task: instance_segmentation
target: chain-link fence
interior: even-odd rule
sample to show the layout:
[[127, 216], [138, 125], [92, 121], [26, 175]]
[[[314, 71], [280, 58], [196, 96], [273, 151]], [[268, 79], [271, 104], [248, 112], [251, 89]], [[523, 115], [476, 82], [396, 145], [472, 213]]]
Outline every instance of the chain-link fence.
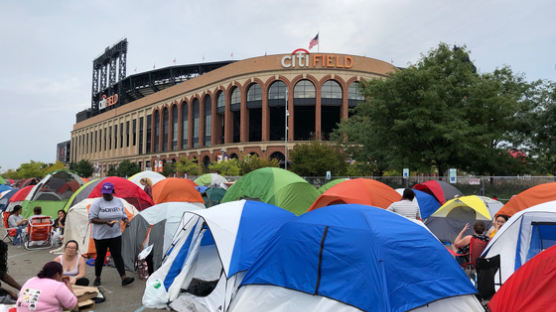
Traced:
[[[535, 185], [552, 182], [556, 182], [556, 177], [552, 176], [458, 176], [454, 184], [464, 195], [481, 195], [498, 198], [499, 201], [505, 202], [515, 195]], [[376, 180], [386, 184], [393, 188], [399, 188], [412, 187], [416, 184], [431, 180], [441, 180], [449, 182], [449, 177], [427, 176], [411, 176], [405, 179], [401, 176], [370, 176], [362, 178], [368, 178]], [[303, 177], [317, 188], [329, 181], [324, 177]], [[357, 178], [355, 177], [332, 177], [332, 179], [341, 178]]]

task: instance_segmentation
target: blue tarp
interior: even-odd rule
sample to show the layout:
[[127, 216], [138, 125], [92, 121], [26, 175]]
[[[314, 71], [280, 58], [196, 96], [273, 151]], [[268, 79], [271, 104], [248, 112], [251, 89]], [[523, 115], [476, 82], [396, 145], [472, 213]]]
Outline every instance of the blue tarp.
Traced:
[[367, 311], [406, 311], [446, 297], [476, 293], [476, 289], [447, 250], [423, 227], [396, 214], [374, 207], [352, 204], [323, 207], [309, 212], [284, 225], [268, 243], [258, 259], [247, 272], [242, 284], [264, 284], [280, 286], [334, 299]]
[[420, 209], [421, 218], [424, 220], [434, 213], [437, 210], [441, 207], [440, 203], [438, 202], [434, 196], [418, 190], [413, 190]]

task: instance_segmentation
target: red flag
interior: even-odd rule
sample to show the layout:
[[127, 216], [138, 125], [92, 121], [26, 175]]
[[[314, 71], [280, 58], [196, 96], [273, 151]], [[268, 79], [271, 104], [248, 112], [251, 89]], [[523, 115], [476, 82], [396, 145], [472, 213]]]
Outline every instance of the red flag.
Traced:
[[319, 33], [317, 33], [317, 35], [311, 40], [308, 48], [309, 50], [314, 46], [318, 44], [319, 44]]

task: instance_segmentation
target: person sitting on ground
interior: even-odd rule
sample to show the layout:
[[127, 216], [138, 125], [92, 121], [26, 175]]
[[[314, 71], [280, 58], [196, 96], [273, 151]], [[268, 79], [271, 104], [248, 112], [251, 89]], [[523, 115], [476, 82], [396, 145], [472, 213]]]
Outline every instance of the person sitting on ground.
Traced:
[[11, 228], [17, 228], [16, 235], [13, 240], [13, 244], [16, 245], [20, 245], [21, 241], [22, 233], [26, 226], [28, 222], [28, 219], [24, 218], [21, 216], [22, 210], [22, 206], [20, 205], [16, 205], [8, 218], [8, 226]]
[[59, 209], [57, 213], [58, 217], [54, 222], [54, 227], [55, 229], [59, 229], [61, 234], [63, 234], [65, 226], [66, 213], [63, 209]]
[[485, 229], [485, 223], [481, 221], [476, 221], [473, 226], [474, 234], [462, 237], [465, 232], [469, 229], [469, 223], [466, 224], [455, 239], [453, 246], [457, 249], [456, 253], [462, 256], [456, 256], [456, 260], [461, 264], [467, 263], [470, 259], [469, 255], [471, 238], [473, 238], [488, 242], [489, 240], [488, 236], [484, 235]]
[[143, 185], [145, 193], [147, 193], [152, 200], [152, 181], [148, 178], [143, 178], [141, 179], [140, 180], [140, 184]]
[[69, 282], [69, 278], [63, 276], [63, 269], [62, 264], [52, 261], [45, 264], [37, 276], [30, 279], [22, 286], [16, 305], [18, 312], [41, 311], [61, 311], [64, 309], [71, 310], [76, 307], [78, 301]]
[[507, 221], [509, 219], [507, 215], [498, 215], [496, 217], [492, 227], [489, 230], [487, 234], [487, 235], [491, 240], [494, 236]]
[[[8, 246], [4, 241], [0, 241], [0, 279], [12, 287], [19, 291], [21, 289], [21, 285], [14, 280], [7, 272]], [[10, 290], [0, 287], [0, 303], [13, 304], [17, 298], [17, 294]], [[8, 297], [5, 296], [8, 295]]]
[[62, 209], [57, 211], [58, 218], [54, 220], [54, 228], [53, 241], [56, 246], [61, 245], [63, 241], [63, 237], [65, 226], [66, 212]]
[[402, 198], [400, 201], [392, 203], [387, 209], [388, 210], [396, 213], [411, 219], [415, 219], [420, 220], [421, 217], [419, 208], [417, 204], [413, 202], [415, 195], [414, 191], [410, 188], [406, 188], [403, 192]]
[[69, 280], [70, 285], [89, 286], [89, 279], [85, 278], [86, 270], [86, 264], [84, 259], [79, 253], [78, 242], [74, 240], [69, 240], [65, 245], [64, 250], [64, 254], [60, 255], [53, 260], [63, 265], [63, 276], [71, 278]]

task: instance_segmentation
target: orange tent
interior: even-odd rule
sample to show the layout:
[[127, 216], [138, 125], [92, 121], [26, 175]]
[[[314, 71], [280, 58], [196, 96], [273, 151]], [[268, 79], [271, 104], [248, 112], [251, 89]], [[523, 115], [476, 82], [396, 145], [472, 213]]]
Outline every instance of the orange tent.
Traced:
[[347, 180], [335, 185], [320, 195], [308, 210], [309, 211], [326, 206], [337, 204], [342, 204], [346, 203], [351, 204], [359, 204], [368, 205], [385, 209], [392, 203], [401, 199], [401, 196], [392, 188], [385, 184], [375, 180], [362, 178], [357, 178], [359, 179]]
[[167, 178], [162, 180], [154, 185], [152, 191], [154, 203], [157, 204], [167, 202], [199, 202], [204, 204], [204, 201], [201, 195], [196, 188], [197, 185], [191, 180], [183, 178]]
[[556, 182], [547, 183], [538, 185], [530, 188], [512, 197], [495, 215], [506, 215], [510, 217], [516, 213], [527, 208], [546, 202], [556, 200]]

